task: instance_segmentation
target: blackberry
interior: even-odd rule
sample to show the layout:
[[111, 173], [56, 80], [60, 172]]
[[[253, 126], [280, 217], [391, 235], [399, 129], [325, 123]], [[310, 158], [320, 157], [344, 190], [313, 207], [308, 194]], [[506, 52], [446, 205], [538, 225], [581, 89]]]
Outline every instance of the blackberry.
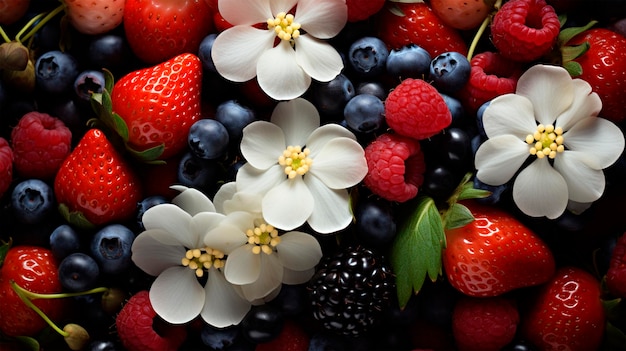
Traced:
[[394, 285], [394, 280], [391, 270], [385, 262], [383, 257], [366, 248], [359, 246], [354, 246], [339, 252], [333, 256], [325, 257], [319, 265], [308, 285], [308, 290], [312, 306], [313, 317], [327, 329], [344, 335], [353, 336], [360, 335], [376, 323], [382, 311], [388, 308]]

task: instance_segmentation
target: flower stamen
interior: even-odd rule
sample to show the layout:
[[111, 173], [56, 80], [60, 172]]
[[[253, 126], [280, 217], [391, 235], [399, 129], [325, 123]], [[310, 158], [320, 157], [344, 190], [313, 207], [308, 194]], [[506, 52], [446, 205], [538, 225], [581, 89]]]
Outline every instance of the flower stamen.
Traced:
[[275, 18], [269, 18], [267, 21], [268, 29], [275, 31], [277, 37], [283, 40], [290, 41], [299, 37], [301, 25], [294, 21], [294, 14], [288, 14], [284, 12], [279, 12]]
[[532, 134], [528, 134], [526, 137], [526, 143], [530, 145], [529, 153], [538, 157], [538, 158], [549, 157], [550, 159], [554, 159], [558, 153], [564, 152], [565, 148], [563, 144], [564, 140], [563, 135], [563, 129], [560, 127], [555, 127], [551, 125], [544, 126], [543, 124], [539, 124], [536, 131]]
[[283, 154], [279, 156], [278, 161], [280, 165], [284, 167], [284, 171], [287, 176], [291, 179], [295, 178], [298, 175], [302, 175], [306, 174], [309, 170], [313, 162], [313, 159], [309, 157], [310, 151], [308, 148], [303, 149], [299, 146], [288, 146], [283, 152]]
[[278, 231], [271, 225], [263, 223], [253, 229], [249, 229], [245, 232], [248, 237], [248, 244], [253, 245], [252, 252], [255, 254], [259, 254], [262, 252], [269, 255], [273, 253], [275, 247], [279, 244], [281, 240], [278, 235]]
[[195, 271], [196, 276], [200, 278], [204, 275], [204, 271], [212, 267], [219, 268], [224, 267], [224, 253], [218, 250], [207, 247], [203, 248], [197, 249], [190, 249], [186, 251], [185, 256], [181, 260], [181, 264]]

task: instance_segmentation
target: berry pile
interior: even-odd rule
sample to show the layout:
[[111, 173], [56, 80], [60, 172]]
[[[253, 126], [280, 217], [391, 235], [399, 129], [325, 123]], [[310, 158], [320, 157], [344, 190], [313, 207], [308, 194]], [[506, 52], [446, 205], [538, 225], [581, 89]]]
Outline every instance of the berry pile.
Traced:
[[[626, 350], [626, 163], [623, 133], [626, 123], [626, 5], [619, 1], [515, 0], [301, 0], [288, 3], [292, 8], [273, 14], [274, 1], [187, 0], [173, 7], [167, 0], [37, 1], [0, 0], [0, 349], [101, 350]], [[524, 186], [541, 188], [558, 198], [559, 183], [546, 180], [558, 172], [571, 189], [562, 200], [567, 209], [557, 216], [532, 214], [517, 201]], [[553, 91], [532, 88], [531, 76], [538, 68], [558, 82], [564, 71], [571, 85], [561, 84], [563, 100]], [[523, 148], [525, 158], [516, 165], [483, 157], [488, 152], [514, 153]], [[586, 138], [596, 139], [593, 157], [578, 151]], [[537, 115], [533, 131], [525, 132], [524, 113]], [[518, 120], [493, 121], [506, 111], [521, 115]], [[534, 102], [546, 96], [558, 97], [545, 108]], [[196, 312], [180, 301], [203, 300]], [[501, 130], [517, 128], [514, 144]], [[536, 169], [543, 171], [529, 181], [523, 174]], [[165, 297], [175, 306], [164, 313]], [[191, 282], [188, 291], [176, 287]], [[167, 279], [177, 284], [163, 288]]]

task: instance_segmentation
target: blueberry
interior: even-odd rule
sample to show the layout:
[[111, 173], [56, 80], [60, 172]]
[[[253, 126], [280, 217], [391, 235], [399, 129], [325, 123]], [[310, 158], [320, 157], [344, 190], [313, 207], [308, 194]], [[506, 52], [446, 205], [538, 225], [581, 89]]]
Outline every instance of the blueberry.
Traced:
[[370, 94], [375, 96], [384, 101], [387, 96], [387, 91], [381, 82], [374, 81], [364, 82], [359, 83], [356, 89], [356, 95], [361, 94]]
[[154, 196], [149, 196], [141, 200], [138, 204], [137, 215], [136, 220], [137, 218], [137, 223], [140, 230], [145, 230], [142, 220], [143, 214], [150, 208], [156, 205], [167, 203], [169, 202], [164, 196], [158, 195], [152, 195]]
[[396, 223], [393, 214], [393, 209], [388, 201], [370, 198], [358, 202], [354, 215], [356, 222], [356, 232], [359, 239], [365, 244], [374, 247], [382, 246], [390, 244], [396, 236]]
[[64, 258], [60, 263], [58, 268], [59, 280], [64, 289], [74, 292], [84, 291], [95, 287], [97, 281], [100, 275], [100, 270], [97, 262], [90, 256], [84, 253], [79, 252], [75, 252]]
[[384, 114], [385, 110], [383, 102], [376, 96], [368, 94], [359, 94], [349, 100], [344, 109], [344, 117], [349, 127], [354, 130], [365, 133], [370, 133], [380, 129], [383, 124], [385, 119]]
[[465, 110], [460, 101], [456, 98], [446, 94], [440, 94], [443, 98], [447, 106], [451, 113], [452, 118], [451, 127], [459, 127], [463, 125], [465, 118]]
[[102, 228], [93, 236], [90, 247], [90, 254], [98, 263], [102, 272], [106, 274], [118, 274], [126, 270], [131, 264], [131, 248], [135, 235], [130, 229], [123, 225], [119, 224], [111, 224]]
[[53, 190], [48, 184], [41, 180], [37, 179], [29, 179], [18, 183], [12, 191], [11, 202], [15, 217], [20, 222], [26, 224], [35, 224], [43, 222], [52, 212], [56, 207]]
[[503, 194], [508, 188], [508, 183], [496, 186], [489, 185], [481, 182], [478, 178], [474, 177], [473, 182], [473, 187], [476, 189], [486, 190], [492, 193], [488, 196], [483, 198], [479, 198], [475, 200], [479, 203], [490, 205], [494, 205], [500, 202]]
[[211, 55], [212, 49], [213, 44], [217, 36], [217, 33], [211, 33], [204, 38], [200, 43], [198, 51], [198, 56], [202, 63], [204, 70], [215, 73], [218, 73], [214, 65], [213, 60]]
[[294, 285], [283, 284], [278, 295], [272, 300], [269, 303], [279, 308], [285, 316], [296, 316], [302, 312], [308, 304], [306, 286], [302, 284]]
[[217, 159], [225, 155], [229, 145], [229, 135], [228, 131], [224, 125], [218, 121], [213, 119], [201, 119], [192, 124], [188, 134], [188, 145], [194, 155], [200, 158], [209, 160], [213, 159]]
[[440, 54], [431, 61], [429, 72], [429, 76], [436, 88], [442, 92], [447, 93], [453, 93], [461, 89], [466, 84], [469, 79], [471, 67], [467, 57], [457, 52], [446, 52], [441, 54]]
[[106, 68], [112, 71], [117, 71], [122, 69], [129, 65], [131, 54], [130, 48], [125, 38], [125, 36], [113, 33], [108, 33], [104, 35], [94, 36], [88, 45], [87, 57], [93, 67], [99, 68]]
[[238, 147], [243, 135], [243, 129], [249, 124], [256, 120], [256, 115], [253, 109], [247, 106], [245, 106], [236, 100], [228, 100], [218, 105], [215, 114], [215, 119], [224, 125], [224, 126], [228, 132], [229, 138], [231, 145], [236, 144]]
[[213, 160], [209, 160], [198, 158], [192, 152], [188, 152], [183, 155], [179, 164], [177, 181], [182, 185], [195, 188], [209, 195], [213, 194], [217, 189], [217, 182], [220, 178], [221, 174], [220, 164]]
[[490, 100], [481, 105], [477, 111], [476, 117], [477, 125], [478, 132], [481, 137], [485, 139], [487, 138], [487, 136], [484, 129], [483, 120], [483, 116], [486, 109], [490, 104]]
[[276, 307], [266, 304], [265, 305], [253, 306], [240, 323], [242, 333], [245, 338], [254, 343], [260, 343], [269, 341], [277, 337], [280, 333], [284, 324], [284, 317], [281, 311]]
[[212, 350], [228, 350], [231, 346], [235, 344], [240, 335], [238, 326], [234, 326], [223, 328], [217, 328], [207, 324], [204, 324], [201, 330], [200, 335], [203, 344], [210, 348]]
[[83, 351], [123, 351], [124, 349], [117, 341], [110, 339], [95, 339], [88, 344]]
[[386, 69], [388, 74], [394, 78], [399, 77], [403, 79], [408, 78], [421, 78], [429, 72], [431, 61], [431, 56], [425, 49], [415, 44], [410, 44], [397, 49], [392, 49], [389, 53], [386, 63]]
[[318, 332], [312, 335], [309, 341], [309, 346], [308, 351], [322, 351], [345, 350], [350, 350], [348, 340], [340, 335], [325, 331], [321, 331], [323, 332]]
[[359, 75], [367, 77], [376, 76], [385, 71], [386, 63], [389, 53], [385, 43], [377, 37], [367, 36], [356, 40], [350, 47], [348, 53], [348, 61], [353, 70]]
[[87, 70], [80, 72], [74, 83], [74, 90], [77, 96], [81, 99], [86, 101], [90, 100], [93, 93], [101, 93], [105, 83], [104, 75], [101, 71], [91, 70]]
[[78, 68], [78, 63], [75, 57], [68, 53], [56, 50], [43, 53], [36, 61], [35, 66], [36, 86], [40, 89], [42, 93], [48, 93], [56, 95], [64, 94], [72, 90], [75, 80], [79, 73]]
[[351, 80], [345, 74], [338, 74], [335, 78], [328, 82], [320, 82], [314, 81], [311, 86], [311, 100], [318, 109], [321, 115], [322, 114], [333, 116], [342, 115], [345, 106], [350, 99], [355, 96], [355, 89]]
[[467, 171], [473, 161], [471, 146], [471, 140], [468, 134], [463, 129], [457, 128], [449, 128], [443, 133], [439, 135], [439, 152], [442, 157], [438, 159], [451, 169], [457, 171], [462, 172]]
[[53, 230], [53, 231], [50, 235], [49, 242], [50, 248], [54, 257], [59, 261], [72, 253], [78, 252], [81, 246], [81, 242], [79, 233], [74, 228], [67, 224], [61, 224]]
[[424, 181], [421, 188], [425, 193], [439, 200], [445, 200], [451, 194], [458, 184], [458, 180], [454, 173], [447, 168], [441, 165], [435, 165], [427, 168], [424, 174]]

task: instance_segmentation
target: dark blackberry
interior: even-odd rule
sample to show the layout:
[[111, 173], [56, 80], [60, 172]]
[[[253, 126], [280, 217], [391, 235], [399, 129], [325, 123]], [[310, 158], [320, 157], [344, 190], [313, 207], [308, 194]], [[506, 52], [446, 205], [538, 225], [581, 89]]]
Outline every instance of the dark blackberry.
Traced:
[[313, 315], [325, 328], [344, 335], [359, 336], [377, 322], [382, 311], [388, 308], [391, 296], [394, 290], [394, 280], [391, 270], [385, 262], [383, 257], [364, 247], [358, 246], [345, 249], [332, 256], [325, 257], [319, 265], [308, 286], [308, 290], [311, 300]]

